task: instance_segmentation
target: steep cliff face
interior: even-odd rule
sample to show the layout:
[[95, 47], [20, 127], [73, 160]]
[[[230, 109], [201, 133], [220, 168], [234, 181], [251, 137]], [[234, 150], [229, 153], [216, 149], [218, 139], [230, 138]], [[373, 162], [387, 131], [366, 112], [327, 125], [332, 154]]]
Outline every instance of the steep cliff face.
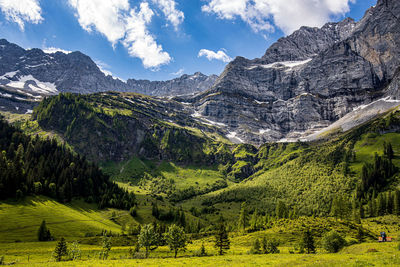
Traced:
[[233, 141], [245, 141], [259, 144], [266, 141], [303, 138], [331, 124], [359, 106], [370, 103], [388, 94], [386, 88], [391, 82], [397, 69], [400, 65], [400, 23], [396, 14], [400, 14], [400, 2], [393, 0], [382, 1], [375, 6], [369, 9], [362, 20], [356, 23], [351, 19], [346, 19], [338, 23], [329, 23], [320, 28], [303, 27], [288, 37], [280, 39], [268, 49], [262, 58], [251, 60], [239, 57], [229, 64], [211, 89], [192, 99], [197, 113], [203, 117], [217, 122], [226, 124]]

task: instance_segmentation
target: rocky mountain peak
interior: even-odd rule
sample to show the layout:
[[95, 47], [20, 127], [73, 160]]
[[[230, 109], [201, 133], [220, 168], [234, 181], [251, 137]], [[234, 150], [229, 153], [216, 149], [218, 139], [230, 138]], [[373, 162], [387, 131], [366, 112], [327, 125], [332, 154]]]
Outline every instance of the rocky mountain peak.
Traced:
[[[309, 27], [302, 27], [289, 36], [280, 39], [269, 47], [262, 58], [250, 60], [239, 56], [229, 63], [212, 88], [208, 91], [193, 98], [196, 117], [201, 120], [214, 122], [216, 125], [223, 124], [227, 130], [227, 135], [233, 142], [246, 142], [261, 144], [267, 141], [284, 141], [302, 139], [331, 125], [357, 108], [374, 103], [379, 103], [379, 112], [400, 103], [390, 100], [398, 96], [398, 78], [394, 79], [395, 73], [400, 66], [400, 20], [396, 14], [400, 14], [400, 0], [379, 0], [376, 6], [369, 9], [359, 23], [348, 17], [340, 22], [328, 23], [321, 28]], [[354, 116], [364, 116], [362, 112]], [[374, 106], [370, 106], [370, 110], [374, 111]]]

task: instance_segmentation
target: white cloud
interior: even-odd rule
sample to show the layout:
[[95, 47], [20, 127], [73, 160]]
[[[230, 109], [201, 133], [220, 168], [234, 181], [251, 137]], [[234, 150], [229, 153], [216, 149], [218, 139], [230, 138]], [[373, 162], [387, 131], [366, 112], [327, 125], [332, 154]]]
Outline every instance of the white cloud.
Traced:
[[45, 47], [41, 49], [46, 53], [50, 54], [52, 53], [61, 52], [65, 54], [68, 54], [72, 52], [73, 51], [65, 50], [60, 48], [52, 47]]
[[39, 4], [38, 0], [0, 0], [0, 10], [4, 13], [7, 20], [12, 21], [18, 24], [22, 32], [25, 26], [25, 22], [37, 24], [43, 21], [43, 17], [41, 15], [42, 10]]
[[122, 42], [125, 47], [127, 48], [130, 55], [141, 59], [145, 68], [151, 68], [155, 69], [161, 65], [168, 64], [171, 60], [171, 58], [167, 52], [164, 52], [161, 45], [157, 44], [153, 36], [148, 32], [147, 28], [147, 24], [151, 22], [151, 19], [153, 15], [153, 11], [149, 8], [148, 3], [144, 2], [140, 4], [140, 11], [138, 12], [134, 9], [131, 10], [130, 15], [127, 19], [126, 30], [126, 34], [125, 38]]
[[171, 73], [171, 75], [177, 76], [181, 76], [184, 72], [184, 68], [182, 68], [177, 71], [178, 72]]
[[130, 7], [128, 0], [110, 0], [106, 1], [100, 0], [69, 0], [70, 5], [76, 10], [76, 15], [81, 26], [85, 30], [89, 32], [96, 31], [104, 35], [114, 46], [120, 41], [128, 51], [131, 56], [140, 58], [145, 68], [149, 68], [156, 69], [163, 64], [167, 64], [172, 60], [167, 52], [163, 51], [162, 46], [158, 44], [155, 39], [148, 30], [148, 26], [154, 13], [150, 8], [147, 2], [141, 2], [139, 9]]
[[203, 12], [218, 14], [218, 18], [231, 20], [239, 18], [249, 24], [255, 32], [264, 31], [273, 31], [275, 25], [288, 35], [302, 26], [321, 26], [332, 18], [332, 16], [343, 15], [350, 10], [349, 5], [350, 2], [355, 2], [355, 0], [209, 0], [208, 4], [202, 6]]
[[108, 70], [110, 67], [107, 63], [103, 62], [100, 60], [95, 60], [96, 65], [97, 65], [101, 72], [103, 72], [106, 76], [111, 75], [109, 76], [113, 76], [112, 72]]
[[176, 2], [173, 0], [152, 0], [162, 11], [166, 17], [168, 21], [172, 24], [175, 29], [176, 30], [177, 30], [179, 25], [183, 22], [184, 18], [184, 13], [181, 11], [176, 9]]
[[76, 15], [82, 28], [88, 32], [97, 31], [102, 34], [114, 45], [115, 45], [117, 41], [124, 37], [125, 33], [125, 12], [128, 12], [130, 8], [128, 0], [106, 0], [108, 1], [100, 0], [69, 0], [70, 5], [77, 11]]
[[201, 49], [198, 54], [198, 57], [200, 57], [204, 56], [210, 61], [214, 59], [222, 61], [228, 63], [226, 62], [230, 62], [232, 60], [224, 51], [220, 50], [217, 52], [205, 49]]

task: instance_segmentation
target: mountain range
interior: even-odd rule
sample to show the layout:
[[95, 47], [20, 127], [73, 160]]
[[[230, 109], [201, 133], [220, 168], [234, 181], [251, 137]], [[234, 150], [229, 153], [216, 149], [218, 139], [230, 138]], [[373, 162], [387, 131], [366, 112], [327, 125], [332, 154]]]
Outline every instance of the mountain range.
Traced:
[[40, 101], [41, 96], [52, 95], [61, 92], [68, 92], [84, 94], [109, 91], [134, 92], [159, 97], [165, 101], [174, 101], [172, 105], [178, 107], [177, 113], [184, 109], [190, 117], [200, 123], [214, 126], [234, 143], [249, 143], [259, 145], [271, 141], [313, 140], [322, 136], [328, 131], [344, 131], [368, 121], [377, 115], [399, 105], [400, 61], [400, 27], [399, 23], [400, 3], [394, 0], [379, 0], [375, 6], [367, 10], [363, 18], [357, 22], [350, 18], [334, 23], [327, 23], [322, 28], [303, 27], [286, 37], [280, 39], [268, 48], [262, 57], [250, 60], [239, 56], [228, 64], [220, 76], [208, 76], [198, 73], [187, 75], [168, 81], [153, 81], [129, 79], [125, 82], [111, 76], [106, 76], [89, 57], [79, 52], [65, 53], [59, 52], [48, 54], [39, 49], [26, 50], [5, 40], [0, 40], [0, 109], [22, 109], [18, 112], [30, 112], [34, 103]]
[[57, 94], [60, 92], [68, 92], [85, 94], [108, 91], [133, 92], [154, 96], [173, 96], [198, 93], [211, 87], [215, 81], [217, 77], [216, 75], [207, 76], [199, 72], [189, 75], [185, 74], [178, 78], [166, 81], [155, 81], [130, 79], [123, 81], [110, 75], [106, 75], [91, 58], [77, 51], [69, 53], [60, 52], [46, 53], [42, 50], [37, 48], [26, 50], [4, 39], [0, 39], [0, 102], [1, 110], [10, 110], [18, 112], [25, 112], [32, 108], [33, 104], [38, 101], [44, 96]]

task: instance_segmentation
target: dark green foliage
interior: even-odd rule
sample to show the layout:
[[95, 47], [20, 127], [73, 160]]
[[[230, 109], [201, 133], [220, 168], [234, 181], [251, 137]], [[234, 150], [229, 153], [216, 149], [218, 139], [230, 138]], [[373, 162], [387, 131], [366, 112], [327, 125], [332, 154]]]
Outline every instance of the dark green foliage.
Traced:
[[394, 205], [393, 212], [396, 215], [400, 215], [400, 191], [398, 190], [397, 189], [394, 193], [394, 202], [393, 207]]
[[167, 232], [165, 234], [164, 233], [166, 242], [170, 249], [170, 250], [174, 252], [174, 256], [176, 259], [178, 251], [181, 250], [185, 251], [186, 249], [187, 238], [183, 228], [174, 224], [169, 227]]
[[200, 250], [200, 256], [206, 256], [207, 254], [204, 244], [203, 242]]
[[49, 229], [47, 228], [45, 220], [43, 220], [38, 230], [38, 241], [49, 241], [53, 240], [53, 237], [52, 237]]
[[230, 242], [226, 228], [224, 220], [221, 216], [220, 218], [217, 227], [216, 233], [215, 236], [215, 243], [214, 245], [217, 249], [218, 255], [222, 255], [225, 254], [225, 251], [230, 249]]
[[148, 257], [150, 252], [158, 247], [158, 243], [159, 237], [155, 230], [153, 225], [149, 224], [145, 225], [141, 228], [140, 233], [138, 237], [138, 242], [140, 246], [140, 247], [144, 247], [146, 252], [145, 255], [147, 259]]
[[250, 249], [250, 254], [261, 254], [261, 247], [260, 242], [258, 238], [256, 238], [253, 243], [251, 250]]
[[273, 254], [280, 253], [279, 248], [278, 250], [279, 243], [278, 241], [273, 239], [268, 239], [267, 241], [266, 237], [263, 237], [262, 242], [262, 253], [267, 254]]
[[248, 214], [247, 207], [245, 202], [243, 202], [241, 206], [241, 211], [240, 209], [238, 224], [238, 228], [240, 231], [244, 231], [248, 225]]
[[65, 240], [64, 237], [61, 237], [60, 241], [57, 244], [53, 255], [56, 261], [61, 261], [63, 256], [67, 256], [68, 252], [67, 249], [67, 245]]
[[110, 181], [108, 176], [104, 175], [98, 167], [94, 164], [90, 163], [80, 156], [74, 154], [69, 150], [63, 146], [58, 145], [55, 140], [41, 140], [37, 136], [33, 138], [24, 134], [1, 119], [0, 120], [0, 171], [2, 175], [0, 177], [0, 199], [4, 199], [14, 197], [20, 198], [24, 195], [33, 194], [41, 194], [55, 198], [61, 202], [69, 202], [75, 197], [81, 197], [90, 202], [92, 199], [99, 204], [100, 208], [109, 207], [128, 209], [134, 204], [135, 200], [134, 194], [120, 189], [117, 185]]
[[390, 158], [382, 157], [375, 153], [374, 160], [374, 164], [365, 163], [362, 169], [361, 180], [361, 189], [363, 192], [367, 192], [372, 189], [380, 190], [386, 185], [389, 178], [393, 176], [393, 174], [397, 171], [395, 167]]
[[287, 218], [289, 213], [287, 208], [284, 202], [282, 201], [278, 201], [278, 203], [276, 207], [276, 217], [280, 219], [281, 218]]
[[365, 236], [364, 230], [363, 229], [361, 225], [360, 225], [357, 230], [357, 233], [356, 238], [358, 242], [359, 243], [360, 243], [364, 242]]
[[137, 215], [137, 210], [136, 206], [132, 207], [131, 207], [129, 211], [129, 213], [132, 217], [136, 217]]
[[305, 253], [310, 254], [315, 253], [316, 251], [314, 238], [310, 230], [307, 230], [303, 232], [302, 240], [300, 246], [305, 252]]
[[109, 236], [108, 237], [107, 231], [105, 231], [103, 232], [102, 241], [102, 248], [99, 254], [99, 258], [103, 260], [105, 260], [108, 258], [112, 243], [111, 242], [111, 232]]
[[324, 236], [322, 240], [322, 245], [324, 249], [331, 253], [336, 253], [340, 250], [345, 246], [346, 246], [346, 242], [344, 238], [335, 231], [333, 230], [324, 235]]

